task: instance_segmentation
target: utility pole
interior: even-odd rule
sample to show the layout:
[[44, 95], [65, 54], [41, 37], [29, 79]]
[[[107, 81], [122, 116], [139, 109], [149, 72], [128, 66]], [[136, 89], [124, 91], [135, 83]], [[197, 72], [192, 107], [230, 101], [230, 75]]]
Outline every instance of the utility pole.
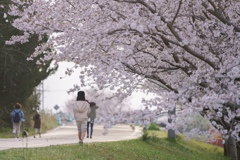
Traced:
[[41, 99], [39, 99], [41, 102], [41, 108], [39, 105], [39, 109], [42, 110], [44, 110], [44, 91], [45, 93], [44, 88], [44, 84], [42, 80], [40, 83], [36, 88], [37, 93], [41, 95], [40, 96], [39, 98]]
[[41, 91], [42, 93], [41, 92], [42, 98], [42, 109], [44, 112], [44, 82], [42, 80], [41, 85], [42, 87]]

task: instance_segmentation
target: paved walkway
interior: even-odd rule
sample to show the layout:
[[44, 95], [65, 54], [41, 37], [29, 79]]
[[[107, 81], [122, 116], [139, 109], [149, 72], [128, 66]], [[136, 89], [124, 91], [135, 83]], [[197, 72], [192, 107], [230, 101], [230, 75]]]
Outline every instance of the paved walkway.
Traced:
[[[77, 130], [76, 126], [74, 125], [69, 125], [67, 126], [61, 126], [43, 134], [41, 138], [35, 137], [37, 138], [33, 138], [33, 136], [31, 136], [27, 138], [12, 138], [0, 139], [0, 150], [4, 150], [12, 148], [24, 148], [43, 147], [52, 145], [71, 144], [78, 143]], [[142, 133], [140, 127], [136, 127], [135, 130], [131, 130], [133, 129], [128, 125], [116, 125], [109, 129], [109, 133], [107, 135], [103, 135], [102, 133], [103, 131], [103, 127], [99, 125], [94, 125], [93, 139], [87, 138], [84, 139], [84, 143], [99, 142], [115, 141], [126, 140], [132, 139], [140, 137]]]

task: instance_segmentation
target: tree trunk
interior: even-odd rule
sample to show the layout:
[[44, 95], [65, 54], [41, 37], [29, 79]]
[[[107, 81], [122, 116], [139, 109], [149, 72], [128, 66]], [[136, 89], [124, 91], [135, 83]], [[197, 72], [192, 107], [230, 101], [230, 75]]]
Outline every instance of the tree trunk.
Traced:
[[236, 145], [237, 150], [237, 154], [238, 160], [240, 160], [240, 142], [237, 142]]
[[229, 136], [229, 137], [226, 141], [224, 145], [224, 156], [230, 157], [231, 159], [232, 160], [240, 160], [240, 156], [239, 152], [240, 150], [240, 146], [238, 145], [237, 144], [235, 139], [231, 136]]
[[[170, 118], [171, 115], [176, 115], [176, 107], [174, 107], [174, 109], [170, 111], [169, 109], [168, 113], [168, 117], [169, 115], [168, 119], [168, 123], [172, 123], [173, 119], [172, 121], [172, 118]], [[171, 139], [175, 140], [176, 138], [175, 130], [171, 129], [169, 129], [168, 132], [168, 138]]]

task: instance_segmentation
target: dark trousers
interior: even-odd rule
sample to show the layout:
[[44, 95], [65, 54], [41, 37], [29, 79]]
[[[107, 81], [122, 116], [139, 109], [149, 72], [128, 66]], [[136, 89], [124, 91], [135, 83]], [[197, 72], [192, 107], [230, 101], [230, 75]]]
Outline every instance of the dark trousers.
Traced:
[[89, 121], [91, 122], [88, 121], [87, 124], [87, 136], [89, 136], [89, 125], [90, 127], [90, 137], [92, 137], [93, 130], [94, 120]]

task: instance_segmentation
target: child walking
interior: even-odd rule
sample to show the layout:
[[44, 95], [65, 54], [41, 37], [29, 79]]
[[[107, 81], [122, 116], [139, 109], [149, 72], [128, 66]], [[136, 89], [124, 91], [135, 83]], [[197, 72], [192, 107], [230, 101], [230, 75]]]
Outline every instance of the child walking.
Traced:
[[41, 138], [41, 118], [39, 114], [37, 113], [36, 113], [33, 118], [34, 124], [35, 133], [34, 131], [34, 139], [35, 138], [37, 137], [35, 135], [38, 134], [39, 134], [39, 138]]
[[95, 102], [90, 102], [90, 107], [91, 109], [90, 114], [88, 118], [87, 127], [87, 138], [89, 138], [89, 129], [90, 131], [90, 138], [92, 138], [93, 131], [94, 121], [95, 117], [96, 119], [96, 108], [97, 110], [98, 106], [96, 106]]

